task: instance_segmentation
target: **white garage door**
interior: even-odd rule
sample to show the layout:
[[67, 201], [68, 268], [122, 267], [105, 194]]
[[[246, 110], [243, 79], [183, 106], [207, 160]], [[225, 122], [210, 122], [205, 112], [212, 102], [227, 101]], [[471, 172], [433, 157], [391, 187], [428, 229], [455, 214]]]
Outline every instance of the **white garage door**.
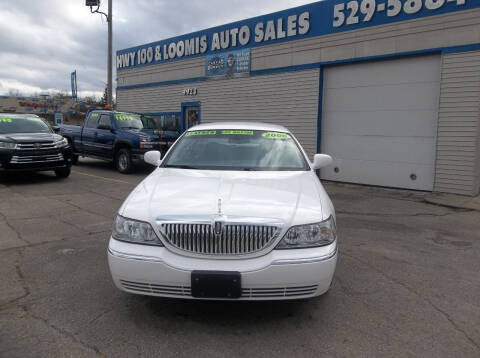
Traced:
[[422, 190], [433, 190], [436, 134], [440, 86], [440, 56], [434, 55], [364, 63], [326, 68], [324, 75], [323, 112], [321, 134], [322, 152], [332, 155], [335, 164], [320, 171], [322, 179], [337, 181]]

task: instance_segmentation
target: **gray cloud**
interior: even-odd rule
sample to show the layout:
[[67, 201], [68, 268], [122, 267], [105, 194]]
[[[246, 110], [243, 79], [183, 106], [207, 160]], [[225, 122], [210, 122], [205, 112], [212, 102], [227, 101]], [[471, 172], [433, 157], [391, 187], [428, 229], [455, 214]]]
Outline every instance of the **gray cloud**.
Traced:
[[[79, 91], [100, 95], [103, 91], [106, 80], [106, 69], [107, 23], [99, 14], [91, 14], [84, 0], [1, 0], [0, 8], [0, 94], [4, 94], [11, 90], [18, 90], [25, 94], [50, 90], [69, 90], [71, 70], [77, 69]], [[312, 2], [308, 0], [174, 0], [113, 0], [114, 51], [179, 35]], [[101, 10], [106, 12], [108, 0], [103, 0]]]

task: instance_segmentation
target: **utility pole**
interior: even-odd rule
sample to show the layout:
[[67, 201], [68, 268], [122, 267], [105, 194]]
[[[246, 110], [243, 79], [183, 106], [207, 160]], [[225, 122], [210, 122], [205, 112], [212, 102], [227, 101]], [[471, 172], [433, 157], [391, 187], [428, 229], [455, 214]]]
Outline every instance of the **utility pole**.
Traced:
[[[107, 104], [112, 108], [113, 104], [113, 100], [112, 69], [112, 22], [112, 0], [108, 0], [108, 15], [103, 12], [99, 11], [100, 5], [100, 0], [86, 0], [86, 6], [89, 6], [91, 13], [98, 13], [105, 16], [107, 20], [108, 26], [108, 44], [107, 67]], [[92, 8], [96, 6], [97, 7], [94, 11]]]
[[108, 25], [108, 75], [107, 80], [108, 84], [107, 95], [107, 102], [111, 109], [113, 109], [112, 92], [112, 36], [112, 0], [108, 0], [108, 19], [107, 17]]

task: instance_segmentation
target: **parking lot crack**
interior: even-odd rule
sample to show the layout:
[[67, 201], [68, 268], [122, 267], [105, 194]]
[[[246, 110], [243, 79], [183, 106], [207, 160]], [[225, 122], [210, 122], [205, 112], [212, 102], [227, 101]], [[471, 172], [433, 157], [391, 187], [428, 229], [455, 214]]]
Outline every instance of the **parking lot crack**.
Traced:
[[15, 262], [15, 271], [22, 288], [24, 292], [23, 294], [15, 298], [10, 300], [4, 304], [0, 306], [0, 311], [10, 308], [13, 305], [19, 301], [29, 296], [30, 294], [30, 290], [25, 280], [25, 276], [22, 270], [21, 265], [24, 255], [23, 249], [21, 248], [17, 249], [18, 253], [18, 256]]
[[113, 310], [113, 308], [108, 308], [110, 309], [107, 309], [102, 312], [90, 321], [87, 323], [90, 325], [97, 321], [98, 320], [102, 317], [107, 314]]
[[0, 216], [3, 220], [9, 229], [11, 229], [16, 235], [19, 240], [27, 244], [28, 245], [31, 243], [27, 241], [27, 240], [23, 238], [20, 232], [10, 223], [8, 219], [4, 214], [0, 212]]
[[100, 357], [105, 357], [105, 355], [100, 351], [98, 347], [87, 343], [80, 339], [75, 334], [55, 325], [48, 320], [42, 317], [32, 313], [27, 306], [20, 306], [29, 318], [30, 317], [36, 320], [41, 322], [48, 327], [54, 330], [63, 336], [68, 338], [74, 342], [81, 345], [83, 347], [96, 353]]
[[441, 314], [450, 324], [454, 329], [456, 331], [465, 337], [468, 342], [478, 351], [480, 352], [480, 346], [465, 330], [458, 326], [458, 325], [449, 314], [439, 307], [428, 298], [422, 295], [404, 283], [390, 276], [383, 271], [379, 269], [371, 264], [360, 259], [346, 252], [342, 252], [341, 254], [351, 258], [372, 269], [390, 281], [402, 287], [419, 298], [424, 301], [437, 312]]
[[73, 202], [68, 201], [64, 201], [56, 198], [52, 198], [52, 200], [55, 200], [64, 204], [66, 204], [71, 206], [74, 208], [97, 216], [101, 216], [108, 219], [110, 219], [112, 218], [107, 216], [97, 213], [99, 212], [92, 211], [78, 205], [71, 203]]

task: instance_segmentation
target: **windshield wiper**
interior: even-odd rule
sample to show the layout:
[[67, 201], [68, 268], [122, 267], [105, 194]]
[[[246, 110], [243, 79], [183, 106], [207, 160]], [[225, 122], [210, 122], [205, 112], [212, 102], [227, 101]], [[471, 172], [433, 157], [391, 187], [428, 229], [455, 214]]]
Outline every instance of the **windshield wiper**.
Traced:
[[245, 171], [262, 171], [266, 170], [264, 168], [252, 167], [242, 167], [244, 168], [240, 168], [236, 170]]

